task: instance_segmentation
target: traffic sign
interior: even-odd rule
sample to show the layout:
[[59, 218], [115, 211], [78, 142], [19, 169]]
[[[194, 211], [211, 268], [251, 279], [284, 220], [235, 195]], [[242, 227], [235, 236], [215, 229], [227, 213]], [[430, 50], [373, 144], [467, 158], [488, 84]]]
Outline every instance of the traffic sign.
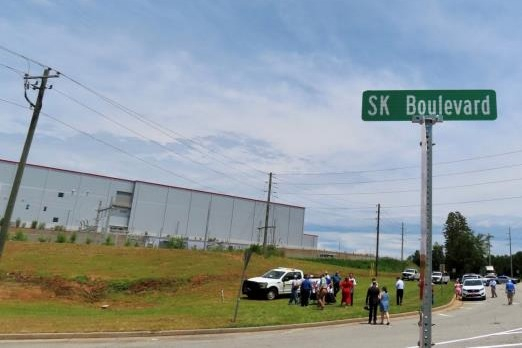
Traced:
[[411, 121], [414, 116], [439, 116], [445, 121], [474, 120], [495, 120], [497, 117], [496, 94], [495, 90], [394, 90], [384, 91], [369, 90], [363, 92], [362, 117], [363, 121]]

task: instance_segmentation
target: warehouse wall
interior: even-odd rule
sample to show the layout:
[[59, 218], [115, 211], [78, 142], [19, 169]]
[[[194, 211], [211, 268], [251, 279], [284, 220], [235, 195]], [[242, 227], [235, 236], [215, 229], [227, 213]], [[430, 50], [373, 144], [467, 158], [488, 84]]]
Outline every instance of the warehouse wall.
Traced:
[[[38, 166], [28, 165], [25, 170], [14, 211], [12, 220], [20, 219], [29, 226], [32, 220], [45, 223], [47, 227], [62, 225], [72, 230], [95, 225], [98, 220], [98, 231], [108, 229], [112, 230], [127, 231], [132, 234], [162, 237], [171, 236], [181, 236], [196, 240], [210, 239], [229, 243], [252, 244], [263, 242], [266, 206], [266, 202], [243, 198], [137, 181], [133, 181]], [[270, 217], [267, 241], [278, 246], [309, 247], [315, 243], [303, 238], [304, 222], [304, 208], [273, 203], [270, 206]], [[0, 160], [0, 209], [4, 213], [16, 168], [16, 163]]]

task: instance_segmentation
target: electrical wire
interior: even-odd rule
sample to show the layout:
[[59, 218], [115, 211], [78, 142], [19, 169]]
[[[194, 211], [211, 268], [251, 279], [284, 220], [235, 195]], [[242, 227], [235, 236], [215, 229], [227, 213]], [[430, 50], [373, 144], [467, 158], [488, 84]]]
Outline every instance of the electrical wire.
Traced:
[[[408, 169], [416, 169], [420, 167], [417, 165], [409, 165], [411, 166], [394, 167], [381, 169], [365, 170], [346, 171], [334, 172], [286, 172], [278, 173], [278, 175], [285, 176], [295, 175], [296, 176], [323, 176], [336, 175], [355, 174], [359, 174], [372, 173], [394, 171]], [[522, 150], [515, 150], [501, 153], [486, 155], [472, 157], [448, 161], [435, 162], [434, 165], [444, 165], [464, 162], [477, 160], [498, 157], [520, 153], [522, 153]]]
[[[89, 133], [79, 129], [49, 114], [45, 112], [41, 111], [40, 113], [44, 116], [71, 129], [100, 143], [113, 149], [126, 155], [127, 156], [140, 161], [148, 165], [161, 170], [174, 176], [182, 179], [197, 185], [200, 187], [215, 190], [216, 192], [220, 190], [218, 190], [210, 186], [202, 184], [194, 180], [174, 172], [169, 169], [148, 161], [133, 154], [110, 143], [96, 137]], [[0, 98], [0, 101], [16, 106], [21, 108], [30, 110], [30, 108], [24, 105], [15, 102]]]
[[210, 167], [187, 156], [177, 153], [168, 147], [155, 140], [150, 138], [139, 132], [134, 130], [120, 122], [115, 120], [107, 115], [85, 104], [73, 97], [61, 91], [54, 87], [53, 91], [75, 103], [81, 106], [103, 118], [108, 121], [116, 125], [125, 129], [143, 139], [151, 142], [172, 154], [190, 161], [196, 164], [204, 167], [220, 175], [225, 176], [240, 184], [248, 186], [257, 190], [260, 189], [248, 183], [242, 181], [223, 172], [214, 169]]
[[[356, 192], [334, 193], [320, 193], [286, 192], [280, 192], [281, 195], [296, 195], [319, 196], [342, 196], [365, 195], [387, 194], [404, 193], [409, 193], [420, 192], [420, 189], [410, 189], [408, 190], [397, 190], [385, 191], [363, 192]], [[509, 179], [490, 181], [482, 182], [471, 184], [458, 185], [444, 186], [434, 187], [433, 190], [442, 190], [449, 189], [470, 187], [487, 185], [492, 184], [496, 184], [517, 181], [521, 181], [522, 178], [512, 178], [514, 179]]]
[[[147, 118], [143, 115], [110, 98], [107, 97], [93, 89], [73, 78], [67, 74], [59, 72], [61, 76], [77, 85], [111, 105], [117, 108], [132, 117], [137, 119], [176, 141], [182, 145], [186, 146], [204, 155], [208, 155], [208, 153], [204, 153], [193, 145], [191, 144], [196, 144], [207, 151], [221, 156], [235, 163], [249, 167], [259, 173], [267, 174], [264, 172], [252, 167], [246, 163], [237, 160], [220, 153], [215, 150], [208, 148], [199, 142], [188, 138], [183, 135], [153, 121]], [[47, 66], [40, 62], [12, 50], [0, 44], [0, 49], [25, 60], [29, 62], [32, 62], [42, 67], [47, 68]], [[186, 142], [180, 142], [170, 134], [174, 134], [184, 139]], [[226, 166], [230, 166], [230, 163], [223, 162], [214, 157], [212, 159]], [[244, 174], [249, 175], [244, 172], [237, 170]]]
[[[522, 195], [520, 196], [514, 196], [494, 198], [488, 199], [474, 200], [454, 202], [436, 203], [431, 204], [434, 206], [459, 205], [457, 204], [470, 204], [488, 202], [500, 201], [518, 199], [522, 199]], [[324, 209], [347, 210], [359, 210], [368, 209], [370, 208], [358, 207], [331, 207], [327, 208], [323, 207], [307, 207], [307, 209], [320, 209], [324, 210]], [[404, 205], [390, 206], [386, 206], [381, 204], [381, 208], [389, 209], [408, 208], [415, 208], [413, 207], [419, 208], [421, 204]]]
[[10, 70], [20, 76], [20, 77], [24, 77], [25, 75], [25, 73], [23, 71], [10, 66], [2, 63], [0, 63], [0, 67], [1, 66], [5, 68]]

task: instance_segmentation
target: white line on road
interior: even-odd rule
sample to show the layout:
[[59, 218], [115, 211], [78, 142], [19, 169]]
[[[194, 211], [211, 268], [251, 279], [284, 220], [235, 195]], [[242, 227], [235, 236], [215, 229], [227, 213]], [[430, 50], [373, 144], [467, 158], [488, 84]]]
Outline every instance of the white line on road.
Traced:
[[516, 343], [512, 344], [506, 344], [490, 346], [481, 346], [469, 347], [472, 348], [493, 348], [510, 347], [522, 347], [522, 343]]
[[518, 329], [514, 329], [506, 331], [489, 334], [460, 339], [448, 341], [437, 343], [437, 345], [442, 345], [472, 340], [489, 337], [502, 335], [513, 334], [518, 334], [522, 333], [520, 331], [522, 328], [516, 328]]
[[[439, 345], [443, 345], [455, 343], [460, 342], [473, 340], [490, 337], [495, 336], [514, 334], [522, 334], [522, 328], [519, 328], [515, 329], [489, 334], [471, 337], [453, 340], [441, 342], [436, 343], [437, 347]], [[499, 347], [509, 347], [509, 345], [500, 345], [498, 346], [493, 346], [475, 347], [478, 348]], [[516, 346], [522, 346], [522, 343], [516, 343], [515, 347]], [[409, 348], [416, 348], [419, 346], [413, 346], [411, 347], [406, 347]]]

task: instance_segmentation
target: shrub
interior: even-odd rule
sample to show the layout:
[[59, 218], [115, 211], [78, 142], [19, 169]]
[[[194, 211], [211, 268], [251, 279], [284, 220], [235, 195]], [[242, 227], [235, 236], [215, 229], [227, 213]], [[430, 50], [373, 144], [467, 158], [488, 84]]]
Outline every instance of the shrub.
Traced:
[[21, 219], [19, 218], [17, 218], [15, 222], [15, 226], [16, 228], [20, 227], [21, 223]]
[[116, 292], [121, 292], [129, 290], [131, 286], [132, 285], [130, 281], [124, 280], [112, 280], [108, 285], [108, 287], [109, 291]]
[[22, 228], [26, 228], [26, 222], [23, 222], [21, 225]]
[[31, 229], [36, 229], [38, 225], [38, 224], [37, 220], [33, 220], [31, 223]]
[[164, 244], [166, 248], [171, 249], [186, 249], [187, 247], [187, 238], [181, 237], [170, 237]]
[[62, 233], [58, 233], [58, 236], [57, 234], [55, 242], [58, 243], [65, 243], [67, 240], [66, 235]]
[[90, 238], [86, 238], [85, 243], [86, 244], [88, 245], [92, 243], [92, 239]]
[[262, 246], [258, 244], [253, 244], [248, 248], [253, 252], [251, 253], [262, 254]]
[[87, 284], [89, 282], [89, 278], [87, 276], [83, 275], [79, 275], [73, 278], [74, 280], [75, 281], [82, 284]]
[[27, 237], [23, 232], [23, 231], [18, 230], [13, 237], [12, 240], [17, 241], [27, 241], [28, 238]]
[[76, 242], [77, 236], [76, 232], [74, 232], [70, 235], [69, 239], [69, 243], [70, 243], [74, 244]]
[[39, 238], [38, 236], [38, 240], [41, 244], [42, 243], [49, 241], [43, 236], [40, 236]]
[[252, 245], [248, 248], [253, 252], [251, 253], [255, 253], [259, 255], [263, 255], [266, 257], [277, 256], [284, 257], [284, 251], [280, 249], [273, 245], [267, 245], [264, 254], [263, 253], [263, 249], [261, 245], [257, 244], [253, 245]]
[[46, 226], [46, 224], [44, 222], [40, 222], [38, 225], [38, 230], [44, 230]]
[[273, 245], [268, 245], [266, 249], [265, 256], [266, 257], [276, 256], [280, 257], [284, 257], [284, 251], [280, 249]]
[[107, 236], [103, 244], [109, 246], [110, 246], [114, 245], [114, 243], [111, 236], [109, 236], [111, 235]]
[[127, 238], [124, 244], [125, 247], [130, 247], [132, 244], [130, 239], [128, 238]]
[[65, 231], [65, 226], [61, 225], [56, 225], [54, 228], [55, 231]]

